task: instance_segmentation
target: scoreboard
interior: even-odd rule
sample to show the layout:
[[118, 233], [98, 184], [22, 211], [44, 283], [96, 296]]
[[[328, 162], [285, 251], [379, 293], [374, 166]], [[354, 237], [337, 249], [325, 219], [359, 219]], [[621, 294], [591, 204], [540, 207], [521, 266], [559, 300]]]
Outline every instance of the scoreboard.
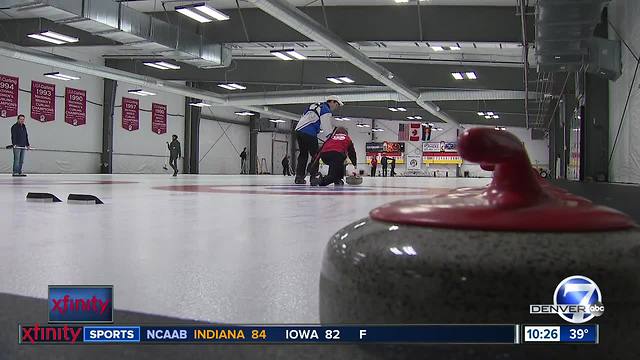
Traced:
[[178, 325], [174, 326], [114, 325], [101, 326], [87, 325], [43, 325], [35, 324], [19, 326], [19, 344], [30, 344], [64, 343], [69, 344], [99, 344], [110, 343], [133, 344], [165, 344], [178, 343], [201, 344], [373, 344], [511, 344], [546, 343], [596, 344], [599, 340], [599, 325], [527, 325], [509, 324], [487, 325], [299, 325], [262, 325], [196, 326]]

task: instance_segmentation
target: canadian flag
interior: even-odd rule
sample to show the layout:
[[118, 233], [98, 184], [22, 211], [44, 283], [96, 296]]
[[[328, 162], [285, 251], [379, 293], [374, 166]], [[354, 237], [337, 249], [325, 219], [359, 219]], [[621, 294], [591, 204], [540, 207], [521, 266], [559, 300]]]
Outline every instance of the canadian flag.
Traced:
[[421, 133], [421, 124], [419, 123], [411, 123], [410, 126], [410, 135], [409, 140], [412, 141], [420, 141]]

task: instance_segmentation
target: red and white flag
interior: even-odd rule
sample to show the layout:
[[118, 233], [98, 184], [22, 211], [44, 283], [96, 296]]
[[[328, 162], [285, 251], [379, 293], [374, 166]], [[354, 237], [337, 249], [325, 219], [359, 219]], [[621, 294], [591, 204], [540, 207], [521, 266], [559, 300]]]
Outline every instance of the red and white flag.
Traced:
[[410, 126], [410, 133], [409, 140], [412, 141], [420, 141], [421, 135], [421, 123], [411, 123]]

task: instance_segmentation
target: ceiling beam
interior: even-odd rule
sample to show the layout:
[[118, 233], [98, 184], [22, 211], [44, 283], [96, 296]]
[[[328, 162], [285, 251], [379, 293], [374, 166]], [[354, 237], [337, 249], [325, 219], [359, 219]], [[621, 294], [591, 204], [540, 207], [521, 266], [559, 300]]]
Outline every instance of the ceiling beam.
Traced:
[[[514, 7], [472, 6], [442, 6], [424, 5], [420, 7], [423, 38], [442, 41], [520, 42], [521, 24]], [[369, 41], [373, 39], [381, 41], [414, 41], [420, 39], [419, 32], [420, 28], [415, 6], [388, 5], [390, 6], [325, 6], [330, 31], [346, 41]], [[173, 11], [151, 13], [157, 18], [185, 27], [199, 28], [204, 36], [214, 41], [225, 42], [246, 42], [247, 38], [237, 9], [224, 9], [225, 13], [230, 16], [230, 20], [201, 25]], [[251, 42], [287, 42], [306, 41], [307, 37], [256, 8], [243, 8], [242, 13], [249, 37]], [[324, 24], [322, 8], [309, 6], [297, 8], [313, 19]], [[528, 32], [533, 38], [534, 30], [532, 21]]]

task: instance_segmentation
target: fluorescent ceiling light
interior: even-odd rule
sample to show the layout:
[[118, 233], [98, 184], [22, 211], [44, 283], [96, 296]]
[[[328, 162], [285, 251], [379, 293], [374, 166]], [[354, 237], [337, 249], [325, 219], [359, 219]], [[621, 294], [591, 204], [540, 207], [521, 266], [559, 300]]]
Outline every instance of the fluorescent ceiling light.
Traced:
[[498, 119], [501, 117], [498, 115], [494, 115], [493, 117], [494, 119]]
[[142, 96], [150, 96], [157, 95], [154, 93], [139, 89], [134, 89], [132, 90], [128, 90], [128, 93], [137, 95]]
[[229, 90], [235, 90], [237, 89], [227, 84], [218, 84], [218, 88], [219, 87]]
[[269, 119], [270, 122], [275, 123], [284, 123], [285, 121], [286, 120], [276, 119]]
[[306, 58], [306, 57], [299, 53], [294, 50], [289, 50], [291, 51], [287, 51], [288, 54], [296, 59], [301, 60], [307, 59]]
[[488, 115], [487, 115], [486, 114], [485, 119], [490, 119], [493, 117]]
[[485, 116], [485, 113], [483, 112], [478, 112], [477, 115], [481, 116]]
[[458, 51], [462, 49], [458, 46], [452, 46], [451, 45], [450, 50], [454, 51]]
[[416, 119], [412, 116], [407, 117], [408, 120], [412, 120]]
[[244, 111], [240, 112], [235, 112], [236, 115], [243, 116], [251, 116], [255, 115], [255, 113], [247, 111]]
[[475, 72], [466, 72], [466, 75], [468, 79], [473, 80], [477, 79], [477, 74], [476, 76]]
[[490, 116], [494, 116], [495, 115], [494, 112], [487, 112], [486, 115]]
[[452, 75], [455, 80], [463, 80], [464, 78], [464, 76], [460, 73], [455, 72], [450, 74], [452, 74]]
[[401, 112], [405, 112], [407, 111], [406, 108], [400, 107], [396, 109]]
[[211, 8], [204, 4], [200, 4], [202, 5], [195, 6], [194, 8], [211, 17], [216, 20], [222, 21], [229, 20], [229, 16], [215, 9]]
[[39, 40], [55, 44], [60, 45], [58, 44], [63, 44], [66, 42], [51, 38], [38, 34], [29, 34], [28, 37]]
[[202, 108], [203, 107], [209, 107], [213, 105], [211, 105], [203, 102], [199, 102], [197, 103], [192, 103], [188, 104], [191, 106], [200, 107]]
[[169, 69], [156, 63], [150, 62], [145, 62], [143, 63], [146, 67], [147, 66], [155, 68], [162, 70], [166, 70]]
[[236, 89], [241, 90], [245, 90], [246, 88], [247, 87], [234, 83], [229, 84], [227, 85], [229, 86]]
[[381, 128], [373, 128], [372, 131], [377, 132], [382, 132], [385, 130]]
[[158, 65], [163, 66], [169, 69], [176, 70], [182, 68], [178, 65], [162, 61], [155, 63]]
[[417, 120], [422, 120], [422, 117], [420, 116], [415, 116], [414, 119]]
[[389, 107], [388, 109], [393, 112], [397, 112], [398, 110], [398, 109], [393, 107]]
[[336, 84], [340, 84], [343, 82], [339, 80], [339, 79], [331, 77], [327, 77], [327, 80], [331, 82]]
[[278, 51], [271, 51], [271, 54], [283, 60], [287, 61], [294, 60], [283, 53], [282, 53]]
[[407, 3], [410, 1], [408, 0], [395, 0], [395, 3]]
[[46, 77], [52, 78], [65, 81], [76, 80], [80, 79], [80, 77], [63, 74], [59, 72], [52, 72], [43, 74]]
[[58, 33], [51, 31], [47, 31], [40, 34], [49, 38], [53, 38], [63, 42], [64, 43], [70, 43], [77, 42], [80, 40], [77, 38]]
[[180, 8], [176, 7], [175, 10], [176, 11], [197, 21], [201, 23], [205, 23], [210, 22], [213, 20], [208, 18], [207, 18], [195, 12], [188, 8]]
[[439, 52], [444, 51], [444, 48], [440, 46], [433, 46], [431, 47], [433, 51]]
[[348, 77], [341, 77], [339, 78], [342, 82], [347, 83], [355, 83], [355, 81]]
[[144, 62], [143, 64], [147, 66], [156, 68], [162, 70], [176, 70], [181, 68], [180, 66], [162, 61], [157, 61], [159, 62]]

